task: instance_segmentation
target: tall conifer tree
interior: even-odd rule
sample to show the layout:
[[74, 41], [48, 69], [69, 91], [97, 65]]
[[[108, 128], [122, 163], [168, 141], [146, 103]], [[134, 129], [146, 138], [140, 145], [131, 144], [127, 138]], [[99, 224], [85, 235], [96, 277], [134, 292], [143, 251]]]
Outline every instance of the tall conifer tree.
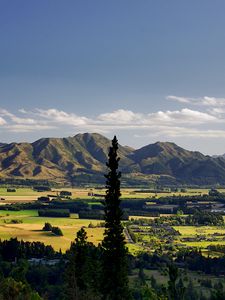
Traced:
[[104, 204], [105, 208], [105, 229], [104, 238], [102, 244], [104, 250], [103, 261], [103, 287], [104, 299], [111, 300], [123, 300], [130, 299], [130, 295], [128, 285], [127, 262], [126, 260], [127, 256], [127, 249], [125, 246], [125, 239], [123, 233], [123, 227], [121, 221], [123, 213], [120, 207], [121, 200], [120, 199], [121, 194], [120, 191], [120, 180], [121, 174], [118, 170], [119, 157], [117, 156], [118, 144], [116, 136], [114, 136], [108, 155], [108, 161], [106, 164], [109, 169], [108, 175], [105, 175], [106, 179], [106, 192]]

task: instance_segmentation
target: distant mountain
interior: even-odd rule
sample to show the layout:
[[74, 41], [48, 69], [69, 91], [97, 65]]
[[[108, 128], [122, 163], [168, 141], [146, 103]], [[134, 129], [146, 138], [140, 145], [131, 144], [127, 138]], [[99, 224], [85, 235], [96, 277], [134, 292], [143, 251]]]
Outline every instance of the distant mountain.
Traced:
[[[10, 177], [40, 179], [46, 179], [61, 182], [65, 182], [70, 181], [73, 176], [88, 174], [92, 175], [101, 174], [106, 171], [105, 163], [107, 160], [108, 149], [110, 145], [110, 140], [98, 134], [86, 134], [79, 134], [73, 137], [63, 138], [43, 138], [32, 143], [14, 143], [3, 145], [0, 149], [0, 177], [6, 178]], [[130, 148], [120, 146], [119, 154], [121, 158], [121, 165], [122, 167], [130, 164], [131, 162], [127, 155], [133, 150]]]
[[160, 175], [164, 174], [174, 177], [179, 181], [189, 183], [201, 184], [224, 183], [225, 181], [225, 159], [221, 158], [213, 158], [209, 156], [206, 156], [198, 152], [189, 151], [182, 148], [173, 143], [165, 142], [166, 143], [157, 142], [157, 143], [148, 145], [135, 151], [129, 155], [140, 167], [140, 172], [146, 174], [156, 174]]
[[221, 157], [225, 159], [225, 153], [221, 155], [214, 155], [211, 157], [216, 158]]
[[[66, 138], [43, 138], [38, 140], [33, 143], [18, 143], [4, 144], [0, 145], [0, 178], [15, 178], [44, 179], [56, 182], [77, 184], [86, 183], [100, 182], [104, 183], [104, 174], [106, 170], [105, 162], [107, 161], [108, 149], [112, 141], [101, 135], [96, 133], [91, 134], [86, 133]], [[200, 153], [186, 150], [173, 143], [165, 142], [166, 143], [156, 142], [158, 143], [148, 145], [137, 150], [129, 147], [119, 146], [120, 166], [123, 176], [123, 180], [134, 183], [140, 183], [163, 179], [169, 181], [191, 184], [224, 184], [225, 180], [225, 160], [222, 156], [214, 158]]]

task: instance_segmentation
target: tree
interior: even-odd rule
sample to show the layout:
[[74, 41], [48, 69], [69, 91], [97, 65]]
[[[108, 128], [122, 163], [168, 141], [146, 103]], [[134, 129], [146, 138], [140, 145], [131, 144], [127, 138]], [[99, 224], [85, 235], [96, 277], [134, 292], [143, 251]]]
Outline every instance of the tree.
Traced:
[[52, 231], [52, 225], [50, 223], [46, 222], [42, 230], [45, 231]]
[[173, 300], [177, 300], [180, 299], [178, 294], [176, 286], [176, 282], [178, 278], [178, 269], [175, 265], [171, 264], [170, 266], [169, 264], [169, 278], [168, 285], [169, 299]]
[[31, 290], [30, 286], [19, 281], [20, 282], [15, 281], [13, 278], [9, 277], [7, 278], [5, 278], [0, 284], [0, 299], [9, 300], [42, 300], [42, 298], [35, 292]]
[[63, 236], [63, 234], [62, 230], [58, 227], [52, 227], [52, 233], [53, 233], [58, 236]]
[[120, 191], [120, 180], [121, 174], [118, 170], [119, 157], [117, 156], [118, 144], [116, 136], [115, 135], [112, 141], [112, 145], [109, 150], [107, 166], [110, 170], [106, 176], [106, 192], [104, 204], [105, 218], [105, 229], [104, 238], [102, 243], [103, 251], [103, 295], [104, 295], [103, 299], [112, 300], [123, 300], [130, 299], [130, 295], [128, 285], [127, 262], [127, 249], [125, 246], [125, 238], [123, 234], [123, 227], [121, 221], [123, 213], [120, 207], [121, 200], [120, 199], [121, 194]]
[[83, 289], [85, 285], [85, 281], [83, 279], [84, 274], [83, 271], [83, 266], [85, 262], [86, 258], [86, 250], [87, 236], [86, 231], [82, 228], [77, 232], [77, 236], [75, 239], [75, 243], [71, 243], [71, 245], [70, 249], [68, 253], [69, 262], [66, 274], [66, 280], [67, 284], [66, 293], [67, 294], [66, 299], [77, 300], [81, 299], [80, 298], [80, 288]]
[[70, 249], [67, 253], [69, 261], [66, 273], [66, 299], [73, 300], [93, 300], [91, 299], [99, 300], [100, 298], [99, 289], [100, 291], [99, 282], [99, 275], [101, 271], [99, 265], [99, 261], [98, 248], [91, 243], [87, 241], [87, 233], [82, 227], [77, 233], [75, 240], [71, 245]]

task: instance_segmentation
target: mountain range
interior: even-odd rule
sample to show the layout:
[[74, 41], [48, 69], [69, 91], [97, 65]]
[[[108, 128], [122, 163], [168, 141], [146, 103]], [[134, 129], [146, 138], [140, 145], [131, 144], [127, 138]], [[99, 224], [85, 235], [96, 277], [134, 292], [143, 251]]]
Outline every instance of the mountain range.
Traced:
[[[111, 141], [105, 137], [97, 133], [86, 133], [82, 134], [78, 134], [73, 137], [63, 138], [43, 138], [31, 143], [20, 143], [0, 144], [0, 178], [36, 179], [38, 180], [43, 179], [55, 182], [62, 183], [82, 184], [87, 183], [104, 183], [104, 178], [103, 174], [107, 172], [105, 164], [107, 160], [108, 151]], [[167, 142], [157, 142], [143, 147], [139, 149], [134, 149], [127, 146], [119, 146], [120, 168], [123, 175], [122, 180], [128, 184], [146, 184], [157, 181], [158, 182], [203, 185], [225, 184], [225, 158], [205, 156], [199, 152], [185, 150], [173, 143]]]

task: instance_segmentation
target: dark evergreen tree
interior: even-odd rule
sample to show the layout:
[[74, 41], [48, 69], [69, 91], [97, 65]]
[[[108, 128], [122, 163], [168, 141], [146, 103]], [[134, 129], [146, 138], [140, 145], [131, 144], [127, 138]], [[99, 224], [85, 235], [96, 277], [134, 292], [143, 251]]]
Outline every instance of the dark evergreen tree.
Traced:
[[87, 241], [87, 233], [82, 227], [77, 233], [77, 237], [75, 238], [75, 242], [71, 244], [70, 250], [67, 253], [69, 261], [66, 273], [66, 299], [71, 300], [96, 300], [100, 299], [100, 276], [101, 272], [100, 261], [100, 250], [91, 243]]
[[191, 278], [186, 289], [185, 295], [185, 299], [198, 300], [199, 298], [198, 293], [194, 287], [194, 285], [192, 280]]
[[182, 278], [180, 278], [176, 286], [177, 292], [179, 296], [179, 300], [183, 300], [184, 299], [185, 289], [185, 288]]
[[140, 284], [145, 285], [146, 281], [146, 277], [144, 271], [142, 267], [139, 268], [138, 276], [140, 283]]
[[66, 281], [67, 285], [66, 292], [67, 290], [67, 295], [66, 299], [77, 300], [81, 299], [80, 298], [80, 288], [81, 290], [85, 288], [86, 283], [83, 279], [84, 275], [83, 271], [83, 267], [86, 259], [86, 254], [87, 236], [86, 231], [82, 228], [77, 232], [77, 236], [75, 239], [75, 243], [71, 243], [71, 245], [70, 249], [68, 253], [69, 262], [66, 274]]
[[121, 194], [120, 191], [120, 180], [121, 174], [118, 170], [119, 157], [117, 156], [118, 146], [118, 141], [115, 135], [112, 141], [112, 145], [109, 150], [107, 166], [110, 170], [106, 176], [106, 194], [104, 203], [105, 217], [105, 229], [104, 238], [102, 243], [103, 251], [103, 289], [104, 299], [111, 300], [123, 300], [130, 299], [130, 295], [128, 285], [127, 260], [127, 249], [125, 246], [125, 238], [123, 234], [123, 227], [121, 221], [123, 213], [120, 207], [121, 200], [120, 199]]
[[169, 278], [168, 285], [169, 299], [172, 300], [179, 300], [179, 297], [176, 286], [176, 282], [178, 278], [178, 269], [175, 265], [171, 264], [170, 266], [169, 264]]

